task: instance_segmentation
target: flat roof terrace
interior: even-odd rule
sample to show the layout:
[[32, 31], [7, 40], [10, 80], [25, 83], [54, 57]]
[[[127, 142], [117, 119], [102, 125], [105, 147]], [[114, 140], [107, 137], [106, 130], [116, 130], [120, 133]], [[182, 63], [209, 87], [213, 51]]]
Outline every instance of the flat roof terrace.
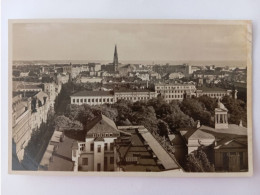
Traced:
[[53, 158], [52, 162], [50, 162], [48, 169], [48, 171], [73, 171], [73, 163], [71, 158], [72, 152], [71, 148], [74, 140], [70, 138], [65, 135], [64, 140], [64, 141], [59, 143], [57, 151], [54, 153], [53, 154]]

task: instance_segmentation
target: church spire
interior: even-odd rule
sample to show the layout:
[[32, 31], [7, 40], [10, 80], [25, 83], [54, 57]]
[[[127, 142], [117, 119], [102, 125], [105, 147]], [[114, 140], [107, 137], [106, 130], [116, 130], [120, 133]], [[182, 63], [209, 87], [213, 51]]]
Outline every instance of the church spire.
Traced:
[[117, 70], [118, 72], [118, 58], [117, 49], [117, 45], [115, 45], [114, 56], [113, 62], [114, 68], [115, 73]]

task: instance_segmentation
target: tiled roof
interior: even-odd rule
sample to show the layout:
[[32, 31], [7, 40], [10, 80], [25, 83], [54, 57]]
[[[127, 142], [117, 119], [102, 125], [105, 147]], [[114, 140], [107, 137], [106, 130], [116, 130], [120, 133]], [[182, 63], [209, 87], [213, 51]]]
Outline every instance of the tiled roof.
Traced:
[[92, 137], [93, 134], [102, 133], [108, 133], [119, 134], [119, 133], [115, 124], [112, 120], [107, 117], [103, 115], [99, 116], [94, 119], [88, 124], [87, 125], [87, 131], [88, 131], [86, 136], [88, 137], [88, 136]]
[[126, 88], [123, 88], [119, 89], [115, 89], [115, 93], [126, 92], [154, 92], [147, 89], [132, 89]]
[[72, 95], [71, 96], [71, 97], [75, 97], [82, 96], [82, 97], [87, 96], [113, 96], [113, 92], [109, 91], [81, 91], [76, 93]]

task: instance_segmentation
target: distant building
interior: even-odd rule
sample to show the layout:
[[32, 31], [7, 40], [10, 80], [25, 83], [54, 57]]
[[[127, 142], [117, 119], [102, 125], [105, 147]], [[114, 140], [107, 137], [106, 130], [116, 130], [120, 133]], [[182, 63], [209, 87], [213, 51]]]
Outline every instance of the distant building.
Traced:
[[80, 78], [80, 82], [83, 83], [101, 83], [102, 82], [102, 78], [100, 77], [91, 77], [81, 76]]
[[110, 119], [103, 115], [97, 117], [88, 124], [87, 125], [87, 133], [84, 142], [74, 142], [72, 149], [72, 160], [74, 163], [74, 171], [116, 171], [117, 167], [116, 160], [117, 160], [117, 156], [115, 144], [115, 140], [121, 135], [117, 128], [114, 122]]
[[230, 96], [235, 98], [236, 100], [237, 94], [237, 90], [233, 91], [215, 87], [201, 87], [197, 88], [197, 89], [195, 93], [196, 95], [194, 96], [199, 97], [205, 95], [212, 98], [222, 99], [225, 96]]
[[49, 96], [50, 104], [53, 108], [54, 106], [55, 100], [58, 94], [58, 86], [53, 82], [49, 83], [43, 83], [44, 87], [44, 92]]
[[17, 87], [16, 91], [25, 92], [38, 92], [42, 91], [42, 88], [38, 85], [40, 84], [34, 85], [36, 84], [31, 84], [25, 83], [27, 84], [19, 84]]
[[114, 55], [113, 64], [114, 68], [114, 72], [117, 72], [118, 70], [118, 63], [119, 65], [118, 60], [117, 47], [117, 45], [115, 45]]
[[127, 100], [134, 102], [139, 101], [146, 101], [153, 98], [156, 98], [156, 93], [147, 89], [135, 89], [137, 90], [131, 89], [116, 89], [114, 92], [115, 102], [122, 99]]
[[109, 91], [80, 91], [82, 92], [78, 92], [70, 96], [71, 98], [71, 104], [75, 104], [80, 105], [84, 104], [93, 105], [99, 105], [107, 103], [107, 104], [111, 104], [115, 102], [114, 97], [114, 96], [113, 92]]
[[186, 97], [184, 96], [190, 97], [195, 94], [196, 89], [195, 85], [191, 84], [167, 84], [157, 83], [159, 84], [155, 84], [155, 91], [157, 95], [157, 96], [161, 96], [166, 102], [169, 102], [173, 100], [182, 100]]
[[57, 83], [62, 83], [63, 84], [68, 83], [70, 77], [69, 74], [58, 74], [57, 77]]

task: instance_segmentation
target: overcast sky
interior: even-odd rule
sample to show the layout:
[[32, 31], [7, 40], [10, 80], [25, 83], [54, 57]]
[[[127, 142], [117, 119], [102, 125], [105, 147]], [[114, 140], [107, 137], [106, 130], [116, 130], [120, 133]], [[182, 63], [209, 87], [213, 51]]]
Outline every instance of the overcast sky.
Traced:
[[132, 24], [114, 23], [33, 23], [29, 24], [21, 23], [17, 23], [13, 25], [13, 60], [113, 60], [114, 45], [117, 44], [118, 49], [119, 61], [130, 60], [163, 60], [216, 61], [227, 61], [231, 60], [240, 61], [246, 61], [246, 30], [245, 25], [223, 25], [189, 24], [141, 24], [136, 23]]

